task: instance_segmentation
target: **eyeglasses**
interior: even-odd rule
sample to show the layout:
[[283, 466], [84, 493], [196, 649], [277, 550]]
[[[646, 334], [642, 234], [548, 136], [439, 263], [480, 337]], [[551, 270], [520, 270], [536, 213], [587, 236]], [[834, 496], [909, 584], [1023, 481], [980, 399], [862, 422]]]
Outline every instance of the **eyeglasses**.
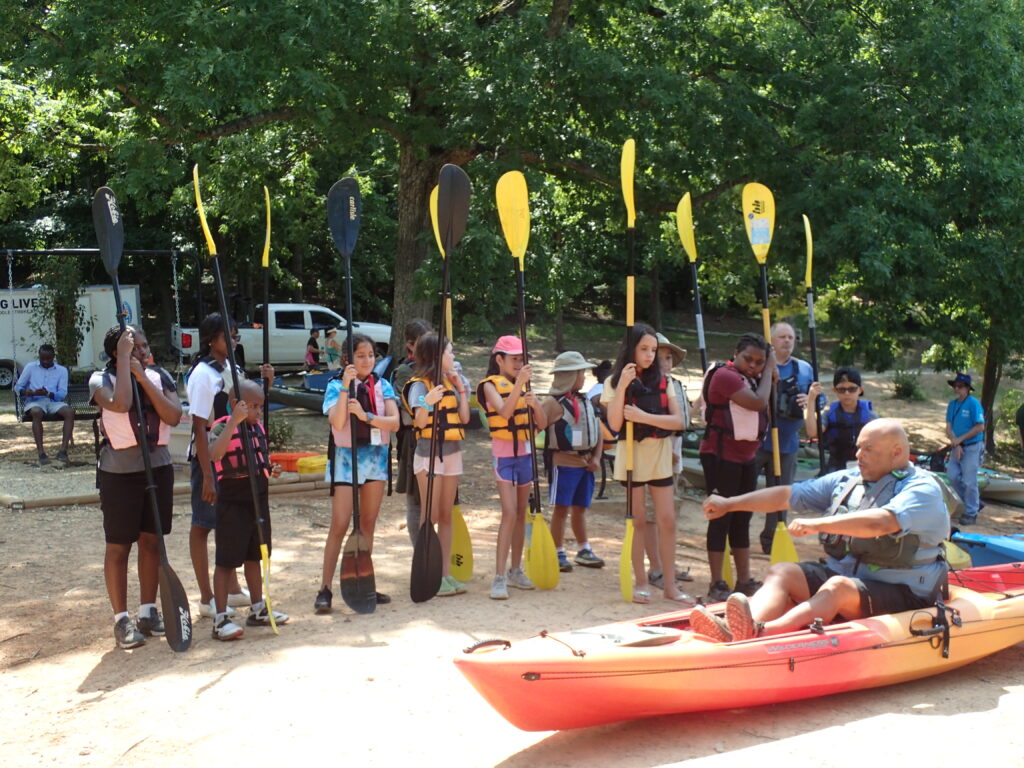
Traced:
[[241, 337], [240, 338], [240, 334], [233, 334], [232, 333], [231, 338], [234, 342], [239, 342]]
[[834, 387], [835, 391], [840, 394], [851, 394], [856, 392], [861, 388], [856, 385], [851, 385], [849, 386], [838, 386]]

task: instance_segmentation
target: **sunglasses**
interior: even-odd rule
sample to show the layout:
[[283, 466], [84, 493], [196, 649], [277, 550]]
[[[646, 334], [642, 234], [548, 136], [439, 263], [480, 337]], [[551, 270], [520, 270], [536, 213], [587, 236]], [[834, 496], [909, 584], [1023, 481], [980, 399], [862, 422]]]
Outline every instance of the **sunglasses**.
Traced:
[[850, 385], [848, 386], [838, 386], [834, 387], [835, 391], [840, 394], [851, 394], [856, 392], [861, 388], [856, 385]]

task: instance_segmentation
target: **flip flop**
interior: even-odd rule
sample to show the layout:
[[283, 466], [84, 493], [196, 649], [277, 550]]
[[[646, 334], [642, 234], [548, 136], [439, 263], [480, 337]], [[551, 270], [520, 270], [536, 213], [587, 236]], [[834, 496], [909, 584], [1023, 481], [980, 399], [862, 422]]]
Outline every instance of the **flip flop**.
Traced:
[[632, 602], [638, 604], [649, 604], [651, 601], [651, 595], [649, 590], [643, 589], [634, 589], [633, 592]]
[[685, 593], [681, 592], [674, 596], [664, 596], [665, 600], [689, 607], [693, 607], [697, 605], [697, 599]]

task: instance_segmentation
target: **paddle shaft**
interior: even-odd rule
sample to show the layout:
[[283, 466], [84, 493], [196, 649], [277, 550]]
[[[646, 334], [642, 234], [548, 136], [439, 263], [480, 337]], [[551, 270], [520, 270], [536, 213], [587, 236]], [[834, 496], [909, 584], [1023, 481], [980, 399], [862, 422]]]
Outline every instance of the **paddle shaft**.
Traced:
[[[626, 299], [627, 307], [627, 312], [625, 336], [625, 345], [628, 350], [635, 320], [635, 278], [634, 274], [635, 254], [635, 227], [627, 227], [627, 246], [629, 262], [629, 273], [627, 277]], [[627, 492], [626, 507], [626, 516], [629, 521], [633, 519], [633, 461], [634, 457], [633, 432], [633, 422], [626, 420], [624, 425], [626, 433], [626, 488]], [[623, 397], [625, 403], [628, 392], [624, 392]]]
[[702, 309], [702, 305], [698, 277], [697, 261], [690, 261], [693, 287], [695, 319], [702, 370], [706, 372], [708, 364]]
[[[535, 425], [532, 407], [527, 406], [527, 410], [530, 444], [529, 452], [531, 459], [533, 478], [533, 492], [531, 496], [531, 509], [534, 514], [539, 514], [541, 506], [540, 499], [540, 491], [536, 453], [533, 449], [535, 438]], [[524, 366], [529, 364], [525, 306], [525, 280], [522, 268], [517, 267], [517, 285], [519, 322], [523, 353], [523, 362]], [[530, 382], [527, 380], [525, 392], [530, 390]]]
[[[353, 531], [360, 531], [359, 485], [358, 478], [358, 453], [356, 435], [356, 431], [358, 419], [355, 415], [350, 414], [350, 431], [352, 478], [352, 509]], [[352, 285], [351, 258], [350, 254], [344, 254], [345, 258], [346, 301], [347, 323], [347, 338], [346, 345], [349, 365], [355, 365], [353, 331], [354, 333], [353, 314]], [[355, 395], [355, 390], [357, 382], [353, 379], [348, 395], [349, 403]]]
[[[269, 288], [270, 282], [269, 267], [263, 267], [263, 304], [264, 312], [262, 334], [263, 365], [270, 364], [269, 343], [269, 327], [270, 321], [269, 298]], [[269, 438], [269, 426], [270, 404], [269, 395], [270, 383], [266, 377], [262, 377], [264, 392], [263, 420], [265, 429], [268, 430], [268, 440]]]
[[[814, 381], [819, 381], [819, 376], [815, 321], [814, 312], [814, 294], [812, 286], [809, 282], [806, 287], [806, 301], [808, 312], [808, 323], [811, 351], [811, 363]], [[814, 408], [817, 427], [820, 471], [824, 473], [826, 465], [825, 451], [822, 430], [821, 407], [820, 398], [815, 398]]]
[[[773, 472], [767, 476], [766, 482], [768, 486], [780, 485], [781, 481], [781, 467], [777, 415], [777, 388], [774, 379], [770, 390], [769, 409], [773, 463]], [[768, 302], [768, 288], [766, 264], [762, 262], [759, 266], [762, 298], [762, 313], [764, 336], [770, 345], [771, 331], [770, 316]]]
[[[431, 516], [435, 475], [435, 464], [438, 454], [442, 448], [442, 441], [440, 437], [440, 417], [438, 403], [431, 412], [431, 433], [427, 477], [427, 500], [421, 500], [425, 514], [424, 524], [431, 524]], [[443, 369], [442, 369], [444, 352], [448, 342], [442, 317], [438, 333], [438, 343], [433, 382], [435, 386], [442, 384]], [[442, 268], [441, 308], [443, 312], [447, 304], [449, 291], [449, 265], [451, 254], [446, 248]]]

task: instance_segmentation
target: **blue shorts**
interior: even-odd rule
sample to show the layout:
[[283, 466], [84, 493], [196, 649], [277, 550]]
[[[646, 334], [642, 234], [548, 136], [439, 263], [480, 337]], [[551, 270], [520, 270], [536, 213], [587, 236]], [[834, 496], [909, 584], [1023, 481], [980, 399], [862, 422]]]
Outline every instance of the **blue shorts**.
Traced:
[[515, 457], [494, 457], [493, 464], [496, 476], [499, 481], [510, 482], [518, 486], [530, 485], [533, 481], [533, 472], [531, 454], [527, 454]]
[[[198, 459], [194, 457], [191, 461], [191, 473], [190, 477], [191, 487], [191, 498], [192, 514], [191, 525], [212, 530], [216, 528], [216, 519], [215, 504], [207, 502], [202, 499], [203, 485], [203, 478]], [[213, 473], [213, 481], [216, 490], [217, 486], [216, 473]]]
[[[388, 457], [388, 446], [361, 445], [357, 447], [358, 465], [358, 478], [360, 485], [368, 481], [387, 481], [389, 472]], [[351, 485], [352, 481], [352, 447], [335, 446], [335, 454], [333, 465], [335, 483]], [[330, 461], [325, 471], [325, 481], [330, 482], [332, 464]]]
[[595, 473], [590, 471], [583, 467], [574, 467], [553, 465], [552, 470], [549, 504], [560, 506], [590, 508], [595, 485]]

